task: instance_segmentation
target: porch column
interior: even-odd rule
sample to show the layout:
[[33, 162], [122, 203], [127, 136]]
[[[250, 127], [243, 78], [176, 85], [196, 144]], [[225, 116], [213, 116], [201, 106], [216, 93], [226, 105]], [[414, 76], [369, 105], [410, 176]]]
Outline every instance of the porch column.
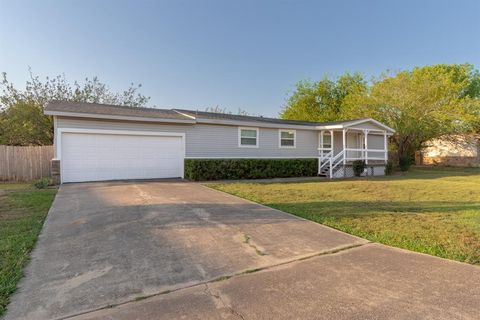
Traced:
[[344, 129], [342, 129], [343, 148], [343, 165], [347, 164], [346, 163], [346, 149], [345, 151], [346, 147], [346, 130]]
[[320, 159], [323, 160], [323, 136], [324, 132], [322, 129], [319, 134], [319, 151]]
[[364, 142], [365, 148], [364, 152], [365, 156], [365, 163], [368, 164], [368, 131], [370, 130], [366, 129], [364, 131]]
[[319, 144], [321, 149], [323, 149], [323, 138], [324, 132], [322, 129], [320, 132], [320, 140]]
[[330, 138], [332, 157], [334, 156], [334, 135], [333, 130], [330, 130], [330, 131], [331, 140]]
[[386, 164], [388, 161], [388, 144], [387, 133], [385, 129], [384, 132], [384, 159]]

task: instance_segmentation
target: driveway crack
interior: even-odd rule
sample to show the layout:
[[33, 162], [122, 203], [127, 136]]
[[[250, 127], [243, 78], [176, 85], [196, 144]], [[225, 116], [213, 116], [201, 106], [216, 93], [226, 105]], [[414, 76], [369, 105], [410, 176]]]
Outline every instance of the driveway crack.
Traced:
[[[372, 243], [368, 240], [367, 242], [348, 245], [324, 251], [282, 262], [259, 268], [251, 270], [244, 271], [226, 276], [221, 276], [215, 279], [174, 289], [163, 291], [146, 296], [142, 296], [141, 300], [150, 298], [152, 297], [179, 291], [203, 285], [205, 286], [204, 292], [213, 298], [215, 302], [227, 309], [235, 316], [243, 320], [245, 320], [244, 316], [233, 308], [230, 304], [226, 303], [225, 299], [219, 292], [215, 294], [211, 290], [209, 283], [227, 280], [234, 277], [247, 274], [270, 269], [280, 266], [300, 261], [308, 260], [316, 257], [334, 254], [346, 251]], [[104, 309], [116, 307], [135, 302], [135, 298], [134, 300], [129, 300], [112, 305], [108, 305], [94, 309], [58, 318], [55, 320], [60, 320], [69, 319], [81, 315], [95, 312]]]
[[247, 319], [246, 318], [232, 307], [229, 303], [226, 302], [224, 298], [222, 298], [221, 292], [217, 290], [217, 293], [213, 293], [208, 283], [207, 284], [206, 282], [204, 291], [206, 295], [211, 296], [214, 300], [219, 302], [223, 307], [227, 309], [235, 316], [243, 320]]
[[244, 243], [253, 248], [258, 255], [262, 256], [266, 255], [266, 253], [258, 248], [256, 245], [251, 242], [251, 238], [248, 234], [244, 233], [243, 232], [244, 238]]

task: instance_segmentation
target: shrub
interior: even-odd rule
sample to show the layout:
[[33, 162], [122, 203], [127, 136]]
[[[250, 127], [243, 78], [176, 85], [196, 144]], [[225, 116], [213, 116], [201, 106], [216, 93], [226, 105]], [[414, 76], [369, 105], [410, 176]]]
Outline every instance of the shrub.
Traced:
[[39, 188], [37, 189], [42, 189], [47, 188], [47, 187], [52, 185], [52, 179], [48, 177], [45, 177], [37, 180], [33, 183], [34, 187]]
[[394, 166], [392, 161], [388, 161], [385, 166], [385, 175], [392, 175], [394, 171]]
[[365, 161], [361, 160], [354, 160], [352, 164], [354, 175], [358, 177], [359, 176], [363, 173], [366, 167]]
[[399, 166], [401, 171], [408, 171], [410, 167], [411, 163], [411, 161], [410, 157], [406, 156], [403, 156], [399, 158]]
[[259, 179], [266, 178], [287, 177], [316, 176], [318, 169], [318, 160], [314, 158], [309, 159], [185, 159], [185, 178], [198, 181], [203, 180], [238, 179]]

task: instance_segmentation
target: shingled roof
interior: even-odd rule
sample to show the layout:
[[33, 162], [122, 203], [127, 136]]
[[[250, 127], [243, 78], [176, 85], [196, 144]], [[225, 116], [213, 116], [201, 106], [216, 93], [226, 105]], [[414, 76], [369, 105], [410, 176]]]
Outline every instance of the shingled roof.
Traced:
[[173, 110], [167, 109], [122, 106], [94, 103], [89, 103], [65, 101], [51, 101], [45, 108], [46, 114], [53, 112], [85, 114], [103, 115], [124, 116], [128, 117], [151, 118], [178, 120], [192, 120], [192, 119]]
[[50, 115], [85, 117], [93, 117], [106, 118], [110, 117], [119, 119], [121, 118], [135, 120], [161, 121], [178, 122], [187, 122], [192, 123], [206, 121], [213, 123], [217, 120], [219, 123], [229, 121], [255, 123], [255, 122], [273, 125], [277, 124], [286, 125], [311, 126], [327, 126], [351, 123], [362, 119], [344, 121], [324, 122], [316, 122], [292, 120], [287, 120], [258, 116], [252, 116], [210, 112], [181, 109], [162, 109], [156, 108], [134, 107], [115, 105], [66, 101], [51, 101], [45, 108], [45, 114]]
[[255, 122], [259, 122], [279, 124], [304, 125], [311, 125], [313, 126], [322, 125], [322, 123], [318, 122], [303, 121], [293, 120], [285, 120], [281, 119], [258, 116], [239, 115], [233, 114], [224, 113], [220, 113], [201, 111], [197, 111], [181, 109], [172, 109], [183, 114], [188, 115], [197, 119], [225, 120], [240, 121]]

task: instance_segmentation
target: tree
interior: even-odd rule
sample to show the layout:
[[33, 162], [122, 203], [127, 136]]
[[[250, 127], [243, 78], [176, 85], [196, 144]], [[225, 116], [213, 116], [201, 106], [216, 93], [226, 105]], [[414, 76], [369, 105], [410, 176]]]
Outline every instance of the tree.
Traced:
[[48, 145], [52, 143], [53, 139], [53, 125], [51, 117], [48, 117], [43, 114], [43, 109], [36, 103], [20, 100], [18, 100], [7, 109], [0, 113], [0, 144], [9, 145]]
[[316, 121], [333, 121], [369, 117], [380, 121], [397, 130], [391, 141], [397, 152], [398, 158], [411, 156], [429, 140], [443, 135], [456, 133], [480, 132], [480, 74], [471, 64], [440, 64], [414, 68], [413, 70], [401, 71], [394, 74], [383, 74], [377, 79], [373, 79], [369, 86], [361, 75], [346, 73], [335, 81], [325, 78], [317, 82], [302, 81], [297, 84], [295, 92], [290, 97], [280, 116], [285, 119]]
[[343, 113], [344, 103], [348, 96], [355, 94], [364, 94], [367, 89], [367, 84], [362, 75], [358, 73], [351, 74], [346, 73], [335, 80], [332, 80], [326, 77], [317, 82], [313, 82], [304, 80], [297, 83], [295, 91], [288, 99], [286, 104], [280, 114], [281, 118], [295, 120], [318, 121], [331, 121], [343, 119], [344, 115]]
[[62, 100], [80, 102], [100, 103], [138, 107], [146, 106], [150, 98], [138, 93], [141, 86], [132, 84], [125, 90], [121, 92], [112, 92], [110, 88], [96, 77], [91, 79], [87, 78], [82, 83], [75, 81], [72, 86], [62, 74], [53, 78], [47, 77], [44, 82], [30, 71], [30, 78], [27, 82], [24, 90], [17, 89], [14, 84], [8, 81], [6, 73], [2, 73], [2, 79], [0, 83], [0, 144], [21, 145], [40, 145], [53, 143], [53, 120], [43, 114], [43, 109], [48, 101], [55, 100]]
[[398, 158], [412, 156], [415, 150], [420, 149], [425, 143], [433, 138], [449, 134], [471, 132], [478, 129], [480, 112], [480, 74], [470, 64], [456, 65], [441, 64], [415, 68], [411, 71], [402, 71], [390, 76], [382, 75], [379, 79], [375, 79], [370, 89], [364, 94], [358, 94], [350, 95], [344, 105], [343, 116], [347, 118], [370, 117], [378, 120], [397, 130], [391, 140], [397, 151]]
[[[232, 112], [228, 110], [229, 109], [225, 107], [221, 107], [217, 105], [218, 106], [213, 107], [209, 107], [205, 108], [206, 113], [207, 112], [225, 114], [233, 114]], [[245, 110], [238, 108], [237, 115], [242, 115], [247, 116], [251, 115], [250, 113]]]

